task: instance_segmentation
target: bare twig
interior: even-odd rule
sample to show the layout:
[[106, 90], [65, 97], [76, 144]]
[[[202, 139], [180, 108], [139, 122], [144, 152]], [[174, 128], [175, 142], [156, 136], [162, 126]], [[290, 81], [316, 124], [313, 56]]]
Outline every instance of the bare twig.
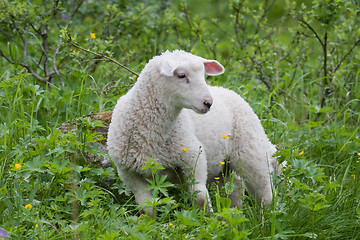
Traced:
[[66, 27], [68, 27], [71, 21], [78, 10], [81, 6], [83, 4], [84, 0], [80, 0], [78, 4], [69, 17], [66, 24]]
[[324, 82], [326, 86], [327, 84], [327, 39], [328, 35], [327, 32], [325, 32], [324, 39], [321, 39], [321, 38], [312, 26], [302, 18], [301, 17], [300, 22], [301, 22], [314, 34], [317, 40], [318, 40], [322, 47], [323, 51], [323, 56], [324, 60], [323, 64]]
[[325, 87], [328, 85], [328, 75], [327, 64], [328, 60], [327, 58], [328, 38], [328, 34], [326, 31], [322, 40], [321, 38], [312, 26], [302, 18], [300, 20], [301, 24], [302, 23], [312, 32], [321, 45], [322, 46], [323, 54], [323, 76], [322, 81], [325, 88], [325, 90], [320, 91], [321, 97], [321, 102], [320, 106], [323, 107], [325, 104], [326, 98], [330, 93], [329, 89]]
[[[6, 60], [10, 63], [24, 67], [30, 74], [38, 80], [45, 83], [49, 83], [51, 78], [55, 73], [56, 72], [49, 72], [48, 70], [47, 59], [48, 61], [47, 54], [47, 24], [44, 31], [42, 32], [38, 29], [37, 29], [30, 23], [31, 28], [38, 34], [42, 37], [43, 41], [42, 42], [42, 52], [43, 54], [38, 62], [33, 57], [28, 55], [28, 46], [31, 39], [26, 40], [23, 30], [18, 27], [16, 20], [14, 16], [11, 22], [14, 28], [19, 35], [23, 46], [19, 46], [23, 49], [23, 62], [16, 62], [7, 57], [2, 51], [0, 51], [0, 55]], [[43, 77], [36, 73], [31, 67], [28, 63], [28, 58], [33, 62], [36, 64], [37, 68], [38, 68], [43, 71], [45, 76]], [[43, 66], [39, 65], [44, 55], [44, 62]]]
[[358, 39], [353, 45], [349, 51], [344, 55], [335, 68], [333, 72], [334, 73], [336, 73], [338, 69], [339, 69], [343, 62], [351, 53], [354, 49], [356, 47], [360, 44], [360, 39]]
[[1, 56], [7, 61], [11, 64], [15, 64], [19, 65], [20, 64], [16, 63], [9, 58], [3, 53], [1, 49], [0, 50], [0, 56]]
[[46, 74], [46, 70], [44, 68], [45, 73], [45, 77], [42, 77], [39, 75], [28, 65], [27, 60], [28, 55], [27, 53], [28, 45], [30, 40], [29, 40], [24, 43], [23, 55], [24, 53], [23, 62], [24, 63], [18, 63], [18, 65], [20, 65], [27, 69], [29, 73], [33, 75], [34, 77], [40, 81], [45, 83], [49, 82], [52, 75], [53, 74]]
[[301, 17], [300, 22], [301, 22], [306, 25], [307, 28], [312, 32], [313, 32], [313, 33], [322, 46], [324, 46], [324, 45], [323, 41], [317, 33], [312, 27], [309, 23], [308, 23], [302, 18]]
[[265, 84], [269, 91], [271, 89], [272, 85], [271, 83], [266, 80], [264, 75], [261, 69], [261, 65], [253, 58], [255, 57], [249, 57], [252, 62], [253, 63], [255, 68], [259, 74], [259, 79]]
[[45, 24], [43, 32], [41, 32], [42, 42], [43, 52], [44, 56], [44, 60], [43, 64], [44, 72], [45, 76], [48, 76], [48, 44], [47, 39], [48, 37], [47, 32], [48, 26], [49, 25]]
[[[57, 65], [56, 60], [57, 56], [61, 53], [60, 49], [62, 45], [61, 44], [61, 38], [59, 41], [53, 56], [52, 57], [53, 62], [52, 65], [53, 71], [50, 71], [49, 60], [48, 31], [48, 23], [45, 23], [37, 27], [32, 23], [30, 21], [29, 25], [35, 34], [29, 33], [31, 36], [28, 38], [25, 31], [18, 26], [16, 18], [12, 15], [11, 23], [19, 36], [21, 40], [19, 45], [23, 52], [23, 57], [22, 61], [14, 61], [9, 57], [5, 55], [3, 51], [0, 50], [0, 55], [7, 61], [12, 64], [18, 65], [23, 67], [34, 77], [38, 80], [45, 83], [49, 83], [54, 74], [60, 75]], [[37, 59], [30, 55], [29, 56], [28, 49], [31, 40], [36, 36], [41, 36], [41, 42], [40, 44], [41, 48], [40, 52], [41, 56]], [[66, 26], [67, 28], [75, 14], [83, 3], [85, 0], [79, 0], [78, 3], [72, 13], [67, 20]], [[44, 14], [46, 15], [50, 15], [51, 11], [55, 14], [57, 5], [59, 1], [55, 1], [55, 9], [48, 10], [50, 11]], [[43, 72], [42, 76], [37, 73], [36, 69], [40, 70]], [[30, 62], [27, 61], [30, 59]]]
[[81, 50], [92, 54], [99, 57], [104, 58], [118, 65], [126, 70], [130, 72], [138, 77], [139, 75], [139, 74], [122, 64], [117, 61], [114, 59], [107, 56], [106, 55], [94, 52], [88, 49], [86, 49], [78, 45], [73, 42], [69, 43], [74, 47]]
[[[25, 63], [22, 63], [16, 62], [7, 57], [0, 49], [0, 56], [1, 56], [7, 61], [12, 64], [17, 65], [19, 65], [23, 67], [31, 74], [37, 79], [40, 81], [44, 82], [48, 82], [48, 78], [44, 78], [40, 76], [35, 72], [34, 72], [32, 68], [27, 65], [25, 61]], [[26, 58], [27, 47], [27, 43], [25, 43], [24, 50], [24, 58]]]
[[[138, 77], [139, 75], [139, 74], [132, 70], [115, 60], [103, 54], [97, 53], [90, 50], [84, 48], [73, 42], [71, 37], [69, 33], [70, 44], [74, 47], [83, 51], [90, 53], [99, 57], [102, 58], [106, 59], [118, 65], [123, 68], [132, 73]], [[65, 27], [66, 28], [68, 27], [71, 21], [75, 14], [83, 3], [84, 1], [85, 0], [80, 0], [77, 6], [69, 17]], [[54, 65], [56, 61], [56, 57], [59, 51], [61, 44], [60, 46], [60, 41], [54, 55], [54, 61], [53, 59]], [[55, 71], [59, 72], [57, 70], [54, 66]]]
[[242, 50], [245, 46], [244, 45], [241, 41], [239, 35], [239, 22], [240, 10], [238, 9], [236, 9], [235, 22], [234, 27], [235, 35], [237, 42]]

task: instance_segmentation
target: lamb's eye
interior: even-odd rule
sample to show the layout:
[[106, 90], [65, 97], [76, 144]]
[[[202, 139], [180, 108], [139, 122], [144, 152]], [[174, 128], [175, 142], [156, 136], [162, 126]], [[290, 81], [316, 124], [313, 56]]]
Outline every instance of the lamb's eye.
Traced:
[[187, 77], [186, 76], [184, 73], [181, 73], [177, 74], [177, 77], [182, 79], [183, 78]]

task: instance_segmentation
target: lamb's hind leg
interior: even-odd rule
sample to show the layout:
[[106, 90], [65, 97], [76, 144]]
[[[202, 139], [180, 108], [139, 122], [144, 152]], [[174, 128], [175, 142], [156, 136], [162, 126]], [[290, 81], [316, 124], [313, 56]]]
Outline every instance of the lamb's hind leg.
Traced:
[[[236, 207], [239, 209], [241, 209], [243, 201], [244, 193], [244, 186], [243, 179], [242, 179], [234, 172], [233, 171], [234, 176], [227, 176], [225, 179], [221, 177], [220, 181], [216, 183], [219, 188], [223, 188], [225, 187], [227, 183], [232, 183], [234, 188], [233, 189], [233, 190], [228, 197], [231, 201], [231, 207]], [[208, 184], [211, 185], [216, 182], [212, 179], [208, 181]]]
[[237, 172], [238, 175], [242, 176], [245, 185], [250, 194], [252, 195], [259, 204], [265, 203], [267, 205], [271, 204], [273, 196], [270, 173], [269, 170], [269, 165], [266, 154], [257, 153], [254, 149], [250, 147], [236, 154], [238, 161], [232, 161], [230, 164], [231, 169]]
[[[121, 179], [130, 190], [134, 193], [136, 202], [139, 205], [146, 203], [146, 199], [152, 199], [152, 192], [148, 190], [145, 189], [149, 183], [148, 183], [144, 177], [136, 172], [126, 169], [118, 167], [118, 172]], [[152, 217], [153, 217], [153, 208], [151, 207], [145, 207], [147, 208], [141, 210], [141, 212], [145, 213]]]
[[238, 207], [239, 209], [242, 207], [242, 203], [244, 192], [244, 186], [243, 181], [239, 176], [234, 173], [235, 175], [233, 180], [230, 179], [230, 177], [228, 177], [227, 181], [233, 181], [234, 186], [234, 190], [229, 196], [229, 197], [231, 200], [231, 207]]
[[207, 182], [207, 167], [206, 158], [204, 154], [200, 154], [195, 164], [193, 169], [183, 169], [185, 178], [187, 181], [194, 182], [190, 184], [188, 188], [190, 192], [195, 193], [196, 193], [196, 198], [195, 205], [200, 206], [198, 207], [203, 208], [205, 205], [208, 210], [213, 211], [208, 191], [206, 186]]

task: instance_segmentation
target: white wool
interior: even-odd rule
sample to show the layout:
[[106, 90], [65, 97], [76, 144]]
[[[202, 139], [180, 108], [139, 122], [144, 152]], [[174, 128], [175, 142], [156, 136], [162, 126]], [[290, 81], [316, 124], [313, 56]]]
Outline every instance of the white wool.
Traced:
[[[225, 88], [208, 86], [205, 82], [204, 75], [217, 75], [222, 74], [224, 70], [220, 63], [214, 60], [208, 60], [183, 51], [166, 52], [155, 57], [149, 61], [141, 73], [136, 83], [130, 91], [119, 99], [114, 110], [108, 134], [108, 152], [118, 169], [120, 177], [129, 188], [134, 192], [136, 200], [139, 204], [152, 197], [151, 191], [144, 190], [151, 172], [140, 170], [148, 158], [154, 158], [166, 168], [161, 174], [167, 174], [170, 181], [181, 175], [184, 180], [194, 176], [196, 184], [190, 190], [199, 192], [197, 196], [197, 204], [201, 206], [207, 201], [210, 206], [206, 184], [217, 176], [221, 176], [224, 166], [220, 165], [220, 161], [228, 161], [228, 165], [237, 175], [239, 189], [244, 182], [250, 193], [259, 201], [270, 203], [272, 199], [272, 192], [270, 174], [276, 166], [276, 160], [272, 156], [276, 150], [267, 137], [261, 125], [260, 121], [251, 108], [238, 94]], [[241, 207], [241, 189], [232, 194], [232, 205]], [[229, 133], [231, 137], [225, 138], [221, 137]], [[174, 174], [173, 169], [179, 170]]]

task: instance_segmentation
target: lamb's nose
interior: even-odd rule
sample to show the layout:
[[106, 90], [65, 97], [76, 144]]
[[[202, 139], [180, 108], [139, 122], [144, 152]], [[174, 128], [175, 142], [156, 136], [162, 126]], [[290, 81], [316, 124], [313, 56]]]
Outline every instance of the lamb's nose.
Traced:
[[203, 104], [207, 107], [206, 108], [210, 109], [210, 108], [212, 105], [212, 100], [208, 101], [210, 100], [205, 100]]

